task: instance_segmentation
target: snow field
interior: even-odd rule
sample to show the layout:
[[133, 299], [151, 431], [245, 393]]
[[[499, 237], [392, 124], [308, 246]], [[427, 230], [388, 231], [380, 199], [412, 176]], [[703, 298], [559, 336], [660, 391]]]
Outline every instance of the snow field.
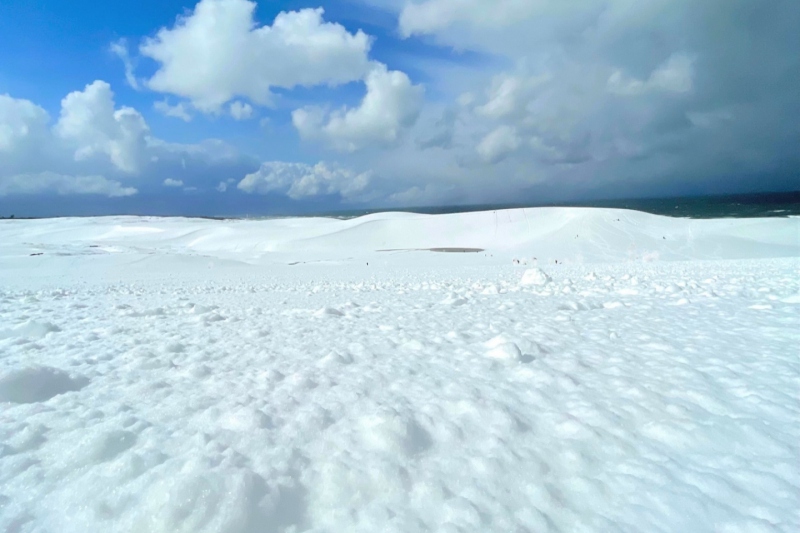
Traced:
[[[253, 257], [252, 247], [205, 257], [158, 241], [132, 242], [168, 232], [173, 221], [157, 222], [155, 230], [114, 237], [114, 253], [80, 247], [82, 227], [103, 224], [89, 220], [73, 222], [77, 236], [27, 233], [15, 242], [5, 241], [0, 262], [0, 530], [25, 532], [144, 531], [158, 532], [589, 531], [795, 531], [800, 529], [800, 418], [798, 345], [800, 326], [800, 265], [795, 257], [781, 258], [792, 245], [790, 237], [775, 245], [773, 258], [717, 261], [629, 261], [581, 263], [561, 249], [565, 264], [512, 265], [511, 257], [533, 257], [526, 245], [504, 252], [489, 248], [487, 254], [381, 253], [354, 246], [330, 255], [288, 255]], [[772, 232], [743, 250], [724, 253], [752, 256], [778, 238]], [[37, 248], [63, 253], [31, 268], [35, 258], [20, 251]], [[324, 229], [300, 220], [301, 231], [317, 235]], [[445, 242], [436, 245], [480, 246], [481, 242]], [[394, 225], [415, 216], [385, 218]], [[212, 235], [216, 222], [204, 222]]]

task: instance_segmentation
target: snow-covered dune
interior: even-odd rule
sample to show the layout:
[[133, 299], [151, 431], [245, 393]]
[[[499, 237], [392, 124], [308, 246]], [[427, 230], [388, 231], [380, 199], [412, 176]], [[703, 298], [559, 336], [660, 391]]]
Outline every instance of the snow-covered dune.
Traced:
[[[622, 210], [547, 208], [431, 216], [406, 213], [377, 214], [350, 220], [315, 218], [238, 221], [137, 217], [0, 221], [0, 531], [29, 532], [488, 532], [606, 531], [637, 532], [800, 531], [800, 352], [800, 218], [700, 220], [675, 219]], [[428, 249], [481, 249], [474, 253], [434, 253]]]
[[95, 246], [99, 250], [129, 250], [179, 254], [194, 253], [252, 261], [278, 261], [315, 254], [319, 258], [363, 257], [380, 251], [421, 250], [436, 248], [469, 248], [555, 261], [624, 261], [643, 258], [668, 260], [779, 257], [800, 255], [800, 218], [697, 220], [671, 218], [624, 210], [576, 208], [539, 208], [438, 215], [422, 215], [406, 213], [382, 213], [349, 220], [314, 218], [278, 219], [257, 221], [135, 217], [114, 217], [6, 222], [0, 226], [0, 243], [6, 246], [23, 245], [41, 250]]

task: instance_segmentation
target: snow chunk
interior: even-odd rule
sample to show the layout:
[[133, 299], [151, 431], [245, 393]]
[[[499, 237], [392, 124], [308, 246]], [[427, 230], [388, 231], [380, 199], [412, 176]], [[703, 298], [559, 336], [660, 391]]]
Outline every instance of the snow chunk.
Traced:
[[219, 421], [219, 425], [224, 428], [234, 431], [251, 432], [261, 429], [265, 429], [273, 427], [273, 423], [270, 417], [260, 410], [248, 407], [243, 407], [236, 411], [224, 414]]
[[186, 351], [186, 347], [182, 343], [176, 342], [170, 342], [165, 346], [165, 351], [169, 353], [182, 353]]
[[526, 270], [519, 284], [526, 286], [531, 285], [544, 285], [548, 283], [553, 280], [545, 272], [538, 268], [532, 268], [527, 270]]
[[466, 298], [461, 297], [456, 293], [450, 293], [445, 299], [440, 302], [442, 305], [446, 305], [456, 307], [466, 304], [468, 302]]
[[353, 363], [353, 359], [352, 355], [348, 354], [343, 355], [337, 351], [333, 350], [328, 353], [327, 355], [320, 359], [319, 364], [325, 366], [345, 365]]
[[501, 334], [484, 343], [488, 350], [486, 356], [490, 358], [502, 361], [529, 363], [534, 360], [534, 356], [523, 352], [519, 344], [521, 343], [526, 350], [540, 355], [544, 350], [536, 343], [525, 340], [514, 342], [504, 335]]
[[56, 368], [40, 366], [13, 370], [0, 377], [0, 402], [25, 403], [32, 403], [45, 401], [53, 397], [67, 392], [79, 390], [89, 382], [86, 378], [72, 378], [65, 372]]
[[18, 337], [32, 339], [41, 339], [47, 336], [49, 333], [60, 332], [60, 328], [49, 322], [38, 322], [30, 320], [10, 329], [0, 330], [0, 339]]
[[137, 435], [129, 431], [119, 430], [112, 430], [95, 433], [89, 433], [86, 438], [80, 441], [75, 449], [75, 457], [72, 457], [77, 464], [88, 465], [94, 465], [113, 460], [131, 448], [137, 442]]
[[342, 317], [345, 313], [335, 308], [331, 307], [325, 307], [315, 312], [314, 316], [321, 318], [328, 317]]
[[497, 286], [494, 284], [489, 284], [482, 290], [481, 294], [486, 295], [495, 295], [499, 294], [499, 290]]
[[226, 320], [226, 318], [218, 313], [213, 312], [209, 314], [205, 314], [201, 315], [202, 317], [202, 321], [208, 324], [209, 323], [221, 322]]
[[509, 361], [516, 361], [522, 359], [522, 352], [516, 344], [512, 342], [508, 342], [499, 345], [489, 351], [487, 354], [490, 358]]
[[[252, 472], [240, 469], [227, 469], [223, 471], [210, 471], [206, 465], [189, 463], [179, 471], [164, 475], [155, 483], [149, 487], [143, 498], [135, 530], [157, 533], [164, 532], [223, 532], [245, 531], [249, 523], [253, 522], [261, 495], [256, 479]], [[259, 518], [264, 521], [273, 518], [268, 515]]]
[[198, 314], [198, 315], [210, 313], [218, 308], [217, 306], [206, 306], [194, 304], [189, 311], [193, 314]]

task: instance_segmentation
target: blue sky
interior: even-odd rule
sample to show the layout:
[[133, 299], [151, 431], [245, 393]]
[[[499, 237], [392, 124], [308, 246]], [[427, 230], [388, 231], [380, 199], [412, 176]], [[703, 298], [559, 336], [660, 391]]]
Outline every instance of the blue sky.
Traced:
[[243, 0], [75, 2], [9, 0], [0, 4], [0, 212], [27, 215], [138, 213], [227, 215], [305, 212], [368, 207], [583, 200], [600, 198], [787, 190], [798, 188], [800, 128], [795, 118], [800, 109], [796, 25], [800, 20], [800, 4], [786, 0], [758, 4], [743, 0], [697, 2], [654, 0], [643, 7], [632, 0], [593, 0], [569, 5], [557, 0], [345, 0], [328, 2]]

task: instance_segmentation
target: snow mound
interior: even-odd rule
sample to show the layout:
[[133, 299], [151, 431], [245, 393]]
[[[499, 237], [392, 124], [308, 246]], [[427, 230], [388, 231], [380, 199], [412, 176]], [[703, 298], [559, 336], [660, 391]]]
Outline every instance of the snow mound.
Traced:
[[497, 346], [488, 351], [487, 355], [491, 358], [500, 360], [513, 361], [521, 360], [522, 356], [522, 353], [519, 347], [514, 342], [507, 342]]
[[326, 318], [324, 317], [333, 318], [337, 318], [345, 316], [345, 313], [336, 308], [332, 307], [325, 307], [314, 312], [314, 316], [321, 318]]
[[534, 356], [528, 353], [523, 352], [532, 352], [539, 355], [545, 351], [536, 343], [521, 339], [513, 342], [508, 336], [501, 334], [484, 343], [484, 345], [487, 349], [486, 356], [492, 359], [509, 362], [515, 362], [528, 363], [534, 360]]
[[268, 514], [257, 519], [255, 511], [259, 510], [259, 493], [258, 480], [252, 473], [238, 469], [212, 470], [206, 465], [190, 462], [178, 471], [164, 476], [145, 493], [141, 506], [141, 513], [135, 518], [133, 531], [148, 531], [153, 533], [238, 532], [248, 531], [252, 521], [269, 520], [273, 518]]
[[787, 303], [791, 303], [795, 304], [800, 303], [800, 293], [782, 299], [782, 302]]
[[61, 331], [60, 328], [49, 322], [38, 322], [30, 320], [10, 329], [0, 330], [0, 339], [17, 337], [35, 340], [45, 338], [48, 334]]
[[407, 414], [396, 412], [386, 412], [363, 417], [359, 422], [363, 445], [369, 449], [397, 456], [412, 456], [423, 452], [432, 445], [432, 439], [426, 430], [422, 428], [416, 420]]
[[532, 268], [525, 271], [520, 282], [521, 285], [526, 286], [542, 286], [552, 281], [552, 278], [539, 268]]
[[446, 298], [441, 301], [441, 304], [447, 306], [458, 307], [464, 305], [468, 303], [467, 299], [462, 297], [456, 293], [450, 293]]
[[89, 382], [84, 378], [73, 378], [65, 372], [56, 368], [40, 366], [13, 370], [0, 377], [0, 402], [27, 403], [43, 402], [63, 393], [79, 390]]

